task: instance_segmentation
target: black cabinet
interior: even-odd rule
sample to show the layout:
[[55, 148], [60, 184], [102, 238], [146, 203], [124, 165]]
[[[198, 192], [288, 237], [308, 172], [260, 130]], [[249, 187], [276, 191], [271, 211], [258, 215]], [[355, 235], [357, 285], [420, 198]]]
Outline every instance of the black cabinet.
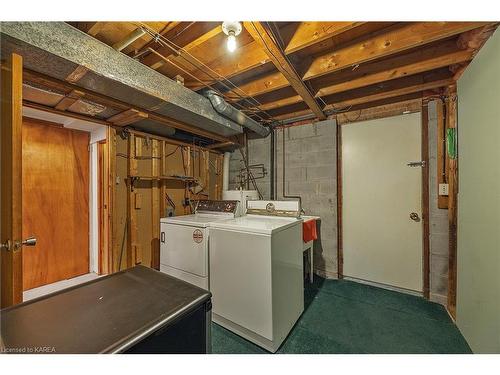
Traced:
[[154, 270], [141, 266], [133, 268], [5, 309], [0, 312], [2, 328], [3, 351], [9, 353], [210, 353], [211, 307], [211, 294], [207, 291]]

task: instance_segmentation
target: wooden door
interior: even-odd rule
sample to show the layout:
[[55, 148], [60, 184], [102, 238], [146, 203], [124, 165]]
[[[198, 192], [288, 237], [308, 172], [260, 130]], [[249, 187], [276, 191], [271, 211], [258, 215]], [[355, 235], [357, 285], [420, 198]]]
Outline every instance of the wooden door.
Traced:
[[22, 191], [21, 187], [22, 183], [21, 175], [22, 149], [21, 135], [22, 119], [22, 57], [12, 53], [1, 64], [1, 171], [1, 223], [0, 246], [1, 279], [0, 283], [1, 307], [5, 307], [22, 302], [22, 246], [16, 245], [21, 243], [22, 225]]
[[422, 174], [421, 167], [409, 167], [407, 163], [421, 160], [421, 124], [420, 113], [342, 125], [342, 172], [344, 275], [355, 278], [419, 292], [423, 291], [422, 262], [422, 241], [421, 182]]
[[23, 286], [24, 290], [89, 273], [89, 133], [65, 128], [58, 125], [25, 118], [23, 122], [22, 136], [23, 142], [22, 160], [23, 198], [23, 232], [24, 236], [37, 235], [37, 247], [25, 248], [23, 256]]

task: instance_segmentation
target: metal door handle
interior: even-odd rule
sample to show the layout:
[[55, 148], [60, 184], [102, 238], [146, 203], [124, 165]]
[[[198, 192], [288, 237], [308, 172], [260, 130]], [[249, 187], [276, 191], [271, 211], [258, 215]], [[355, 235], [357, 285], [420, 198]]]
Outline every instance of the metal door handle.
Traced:
[[37, 241], [36, 237], [32, 236], [31, 236], [21, 242], [21, 245], [24, 246], [35, 246], [37, 242]]
[[160, 237], [160, 241], [163, 243], [165, 243], [165, 232], [161, 232]]
[[420, 217], [419, 216], [416, 212], [414, 212], [410, 213], [410, 216], [409, 216], [411, 220], [418, 222], [420, 221]]
[[4, 243], [0, 244], [0, 249], [5, 249], [9, 251], [13, 250], [17, 250], [21, 248], [23, 246], [35, 246], [37, 242], [37, 241], [36, 237], [32, 236], [31, 236], [22, 241], [17, 241], [11, 242], [13, 241], [8, 240]]

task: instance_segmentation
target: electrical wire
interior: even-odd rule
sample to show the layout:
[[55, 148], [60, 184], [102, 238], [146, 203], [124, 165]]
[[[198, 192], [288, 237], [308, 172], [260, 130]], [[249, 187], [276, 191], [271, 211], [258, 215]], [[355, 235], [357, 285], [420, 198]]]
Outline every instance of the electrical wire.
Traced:
[[[183, 59], [188, 63], [216, 82], [235, 94], [242, 100], [252, 101], [259, 106], [263, 105], [259, 101], [252, 96], [249, 95], [227, 78], [221, 75], [215, 71], [185, 50], [170, 40], [163, 36], [158, 34], [155, 30], [151, 30], [145, 23], [138, 26], [141, 27], [149, 34], [160, 44], [172, 50], [175, 54]], [[269, 117], [270, 121], [275, 119], [265, 111], [260, 111]], [[186, 55], [196, 61], [197, 65], [185, 57]], [[210, 70], [213, 74], [209, 74], [209, 73], [205, 70]], [[206, 87], [206, 82], [202, 84]], [[217, 76], [217, 78], [213, 76]]]

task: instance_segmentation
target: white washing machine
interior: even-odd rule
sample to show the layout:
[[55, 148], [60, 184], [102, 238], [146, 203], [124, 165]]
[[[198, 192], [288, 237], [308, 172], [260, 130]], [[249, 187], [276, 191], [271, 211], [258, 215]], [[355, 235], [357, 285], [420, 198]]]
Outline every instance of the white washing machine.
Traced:
[[303, 279], [303, 264], [302, 219], [289, 216], [299, 216], [300, 212], [298, 202], [284, 201], [248, 201], [248, 211], [253, 213], [242, 217], [214, 222], [210, 229], [210, 290], [213, 296], [213, 321], [273, 353], [278, 349], [304, 310]]
[[214, 222], [234, 218], [239, 203], [235, 201], [214, 201], [204, 200], [197, 202], [195, 214], [164, 218], [160, 219], [160, 271], [205, 289], [209, 289], [208, 261], [209, 257], [209, 225]]

